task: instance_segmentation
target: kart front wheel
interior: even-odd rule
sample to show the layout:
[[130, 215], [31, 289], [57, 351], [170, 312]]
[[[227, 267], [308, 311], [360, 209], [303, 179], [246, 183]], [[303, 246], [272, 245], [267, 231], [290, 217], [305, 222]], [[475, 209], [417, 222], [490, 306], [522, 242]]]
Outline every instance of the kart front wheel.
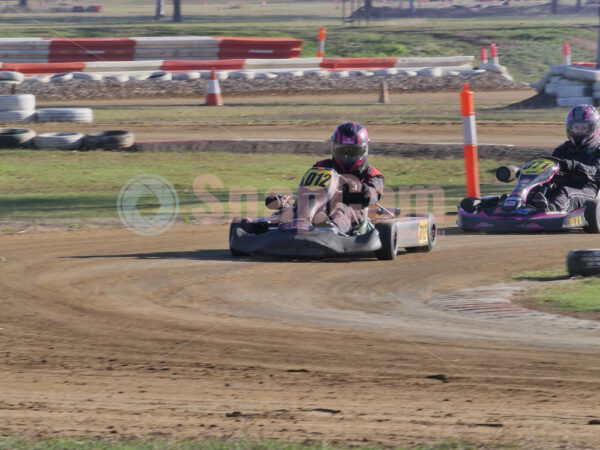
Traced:
[[582, 227], [586, 233], [600, 233], [600, 200], [592, 200], [585, 203], [584, 216], [587, 222], [587, 226]]
[[481, 205], [481, 199], [474, 197], [466, 197], [460, 202], [459, 207], [468, 213], [475, 213], [480, 205]]
[[437, 227], [433, 215], [429, 213], [428, 217], [427, 240], [427, 244], [423, 246], [413, 247], [406, 247], [405, 250], [409, 253], [425, 253], [430, 252], [434, 248], [437, 243]]
[[376, 251], [376, 257], [381, 260], [394, 260], [397, 253], [397, 230], [395, 224], [391, 222], [379, 222], [375, 226], [379, 234], [379, 238], [381, 243], [381, 249]]

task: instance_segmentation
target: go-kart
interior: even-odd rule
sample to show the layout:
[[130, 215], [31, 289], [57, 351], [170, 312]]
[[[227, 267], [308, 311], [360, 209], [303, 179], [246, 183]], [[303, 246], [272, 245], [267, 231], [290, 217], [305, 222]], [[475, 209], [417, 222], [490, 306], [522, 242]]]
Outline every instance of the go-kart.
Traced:
[[277, 198], [272, 216], [253, 219], [234, 218], [230, 224], [229, 241], [231, 254], [236, 257], [257, 254], [281, 257], [308, 258], [344, 257], [348, 256], [375, 257], [384, 260], [394, 260], [400, 247], [409, 252], [427, 252], [433, 249], [437, 241], [437, 228], [432, 214], [417, 214], [401, 217], [398, 209], [384, 207], [378, 204], [366, 209], [364, 219], [358, 228], [350, 233], [343, 233], [329, 217], [331, 211], [339, 206], [363, 209], [361, 205], [344, 206], [345, 194], [360, 191], [360, 182], [352, 176], [338, 174], [333, 168], [313, 167], [305, 173], [298, 186], [295, 203], [290, 196], [269, 196], [266, 200]]
[[577, 228], [583, 228], [586, 233], [600, 233], [600, 196], [587, 202], [584, 207], [571, 211], [548, 211], [538, 205], [532, 204], [533, 196], [538, 192], [545, 194], [555, 180], [564, 174], [560, 168], [560, 160], [550, 156], [540, 156], [526, 163], [522, 167], [506, 166], [499, 167], [496, 172], [497, 180], [504, 182], [513, 182], [518, 176], [518, 182], [510, 194], [487, 196], [480, 198], [468, 197], [463, 199], [458, 206], [458, 216], [457, 225], [464, 231], [497, 232], [503, 233], [512, 232], [559, 231]]

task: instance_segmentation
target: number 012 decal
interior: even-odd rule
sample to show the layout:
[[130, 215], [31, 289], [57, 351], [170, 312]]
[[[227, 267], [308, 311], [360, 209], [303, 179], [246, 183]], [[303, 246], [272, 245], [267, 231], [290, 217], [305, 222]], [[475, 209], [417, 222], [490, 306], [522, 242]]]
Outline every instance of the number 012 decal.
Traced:
[[544, 159], [537, 159], [527, 164], [523, 167], [522, 172], [525, 175], [536, 175], [541, 173], [551, 166], [554, 162], [550, 160]]
[[300, 184], [301, 186], [309, 188], [326, 188], [332, 178], [332, 170], [310, 169], [304, 176]]

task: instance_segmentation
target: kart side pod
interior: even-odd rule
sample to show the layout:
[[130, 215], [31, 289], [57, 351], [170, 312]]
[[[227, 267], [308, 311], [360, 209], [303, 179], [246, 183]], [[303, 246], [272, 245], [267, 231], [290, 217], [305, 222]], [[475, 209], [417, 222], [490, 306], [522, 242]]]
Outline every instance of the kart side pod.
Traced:
[[507, 183], [515, 180], [520, 174], [520, 168], [516, 166], [500, 166], [496, 171], [496, 177], [499, 181]]

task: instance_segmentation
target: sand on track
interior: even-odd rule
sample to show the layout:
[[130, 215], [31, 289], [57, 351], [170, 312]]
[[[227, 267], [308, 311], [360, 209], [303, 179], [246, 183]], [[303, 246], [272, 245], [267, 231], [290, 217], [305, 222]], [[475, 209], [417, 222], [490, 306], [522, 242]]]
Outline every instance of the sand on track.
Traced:
[[596, 330], [514, 326], [510, 319], [490, 320], [434, 309], [424, 303], [437, 294], [500, 281], [517, 271], [544, 267], [564, 259], [568, 249], [596, 246], [597, 236], [580, 233], [528, 236], [465, 235], [451, 228], [431, 254], [402, 254], [393, 262], [366, 260], [301, 261], [233, 260], [228, 254], [226, 226], [178, 225], [159, 237], [143, 238], [119, 228], [0, 236], [0, 359], [0, 434], [30, 438], [64, 437], [193, 439], [238, 437], [395, 446], [460, 438], [481, 442], [516, 442], [539, 448], [559, 447], [592, 448], [600, 445], [598, 425], [587, 424], [600, 419], [599, 337]]

